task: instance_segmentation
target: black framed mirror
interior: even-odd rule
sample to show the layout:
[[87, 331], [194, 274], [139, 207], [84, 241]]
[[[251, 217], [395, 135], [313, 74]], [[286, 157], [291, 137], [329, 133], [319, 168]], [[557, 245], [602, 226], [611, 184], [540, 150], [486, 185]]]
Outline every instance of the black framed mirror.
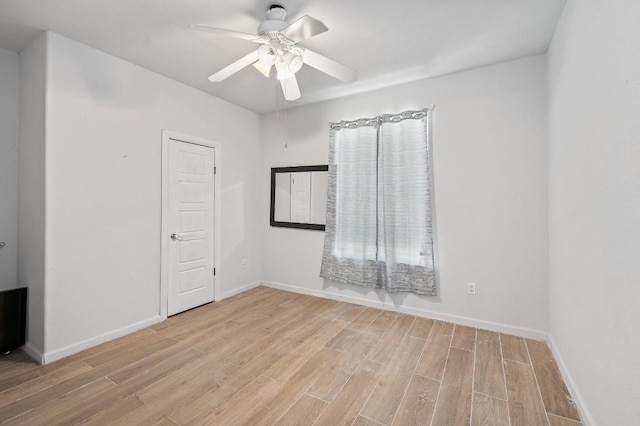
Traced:
[[325, 231], [328, 173], [328, 165], [315, 165], [313, 166], [281, 167], [271, 168], [271, 191], [270, 222], [271, 226], [280, 227], [316, 230]]

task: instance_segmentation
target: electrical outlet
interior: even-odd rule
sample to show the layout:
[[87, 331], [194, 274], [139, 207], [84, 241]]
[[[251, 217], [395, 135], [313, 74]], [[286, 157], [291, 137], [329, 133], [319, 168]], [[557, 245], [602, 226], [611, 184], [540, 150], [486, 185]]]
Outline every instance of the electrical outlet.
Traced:
[[474, 283], [468, 283], [467, 286], [468, 295], [476, 295], [476, 284]]
[[242, 268], [246, 268], [247, 266], [247, 259], [242, 259], [241, 262], [241, 266]]

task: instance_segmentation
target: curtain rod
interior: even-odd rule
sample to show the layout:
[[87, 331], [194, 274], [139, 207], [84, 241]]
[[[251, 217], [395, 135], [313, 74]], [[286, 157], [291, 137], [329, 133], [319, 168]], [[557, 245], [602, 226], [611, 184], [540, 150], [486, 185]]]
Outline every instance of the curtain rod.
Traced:
[[338, 122], [330, 122], [329, 125], [330, 129], [338, 130], [342, 128], [353, 128], [367, 126], [375, 127], [385, 122], [398, 122], [407, 119], [419, 119], [425, 117], [427, 114], [435, 109], [435, 105], [418, 110], [409, 110], [394, 114], [383, 114], [375, 117], [367, 118], [362, 118], [355, 120], [345, 120]]

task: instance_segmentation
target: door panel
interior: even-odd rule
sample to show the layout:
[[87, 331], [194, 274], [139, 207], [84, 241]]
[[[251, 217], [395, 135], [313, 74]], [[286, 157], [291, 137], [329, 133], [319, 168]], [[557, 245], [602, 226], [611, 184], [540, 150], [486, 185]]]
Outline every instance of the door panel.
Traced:
[[214, 174], [215, 154], [213, 148], [170, 139], [169, 144], [169, 172], [168, 181], [169, 227], [168, 272], [169, 276], [168, 293], [168, 315], [173, 315], [214, 300]]

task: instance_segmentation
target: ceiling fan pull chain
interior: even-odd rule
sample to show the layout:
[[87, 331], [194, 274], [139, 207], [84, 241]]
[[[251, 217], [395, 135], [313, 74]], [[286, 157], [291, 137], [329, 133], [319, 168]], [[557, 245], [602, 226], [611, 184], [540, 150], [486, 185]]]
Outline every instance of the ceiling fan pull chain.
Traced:
[[[283, 137], [287, 129], [283, 129], [283, 126], [280, 120], [279, 111], [280, 113], [279, 98], [279, 90], [277, 82], [275, 87], [276, 91], [276, 119], [279, 137], [284, 140], [284, 148], [287, 149], [288, 147], [287, 138], [286, 140], [286, 135]], [[285, 126], [286, 124], [286, 110], [284, 111], [285, 115]]]
[[276, 91], [275, 90], [276, 98], [276, 119], [277, 125], [278, 135], [281, 139], [282, 134], [281, 133], [280, 123], [279, 112], [279, 100], [277, 83], [275, 87]]
[[288, 148], [288, 139], [287, 128], [288, 130], [287, 121], [287, 115], [286, 100], [285, 98], [284, 111], [284, 131], [283, 129], [284, 137], [284, 147], [285, 149]]

